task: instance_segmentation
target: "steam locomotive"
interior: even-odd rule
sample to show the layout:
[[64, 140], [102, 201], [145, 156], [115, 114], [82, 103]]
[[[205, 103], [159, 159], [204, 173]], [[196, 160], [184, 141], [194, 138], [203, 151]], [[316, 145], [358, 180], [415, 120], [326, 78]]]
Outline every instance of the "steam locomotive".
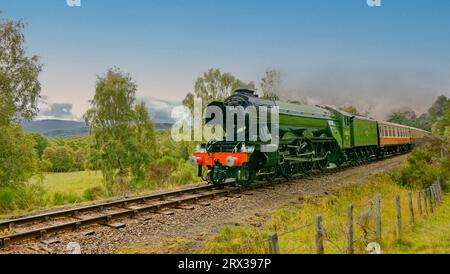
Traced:
[[[382, 158], [395, 153], [408, 152], [419, 142], [430, 133], [420, 129], [376, 120], [366, 117], [350, 114], [331, 106], [313, 106], [267, 100], [258, 97], [254, 91], [248, 90], [238, 90], [223, 102], [212, 102], [208, 107], [214, 107], [222, 109], [225, 114], [223, 118], [223, 128], [226, 129], [226, 115], [236, 115], [227, 111], [227, 107], [263, 107], [268, 109], [276, 107], [278, 111], [278, 124], [276, 128], [278, 139], [276, 145], [271, 145], [271, 141], [261, 135], [264, 131], [258, 130], [258, 137], [254, 139], [249, 129], [256, 124], [261, 127], [260, 116], [253, 120], [247, 116], [243, 130], [245, 134], [245, 140], [226, 141], [226, 138], [202, 144], [192, 156], [192, 163], [198, 166], [198, 176], [215, 185], [221, 186], [229, 179], [243, 186], [247, 186], [260, 179], [271, 181], [279, 177], [290, 178], [296, 174], [301, 173], [307, 174], [314, 170], [324, 170], [332, 165], [338, 167], [359, 164]], [[243, 129], [234, 125], [232, 134], [236, 136], [238, 131]], [[271, 146], [272, 150], [266, 150], [267, 146]]]

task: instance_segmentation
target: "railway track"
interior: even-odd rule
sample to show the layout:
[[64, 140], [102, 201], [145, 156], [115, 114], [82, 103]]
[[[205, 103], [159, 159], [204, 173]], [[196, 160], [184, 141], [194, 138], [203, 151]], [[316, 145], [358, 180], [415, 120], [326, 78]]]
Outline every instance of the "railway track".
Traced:
[[[233, 197], [246, 191], [264, 188], [273, 189], [274, 186], [279, 185], [279, 180], [271, 182], [260, 182], [248, 188], [233, 187], [229, 184], [222, 189], [218, 189], [211, 185], [207, 185], [179, 190], [122, 199], [79, 207], [2, 221], [0, 221], [0, 231], [9, 231], [6, 235], [0, 236], [0, 248], [8, 247], [12, 243], [23, 241], [23, 240], [44, 238], [48, 235], [69, 230], [76, 230], [88, 225], [97, 224], [109, 226], [113, 228], [119, 228], [125, 226], [125, 224], [117, 222], [124, 218], [151, 219], [141, 215], [145, 213], [156, 214], [172, 214], [168, 209], [179, 209], [190, 210], [194, 209], [193, 204], [198, 204], [209, 205], [206, 201], [220, 197]], [[328, 169], [322, 172], [318, 171], [313, 172], [308, 175], [294, 176], [292, 180], [317, 176], [324, 176], [363, 164], [358, 164], [345, 167]], [[291, 183], [293, 182], [284, 180], [284, 182]]]

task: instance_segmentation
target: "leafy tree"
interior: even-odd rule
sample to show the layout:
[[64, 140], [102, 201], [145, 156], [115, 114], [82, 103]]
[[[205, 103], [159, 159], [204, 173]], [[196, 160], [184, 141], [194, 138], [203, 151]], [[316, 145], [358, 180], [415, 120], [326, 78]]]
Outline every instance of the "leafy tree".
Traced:
[[446, 105], [440, 113], [442, 113], [442, 116], [436, 118], [436, 122], [433, 125], [432, 129], [433, 133], [443, 136], [450, 137], [450, 101], [448, 101]]
[[36, 154], [34, 149], [35, 145], [35, 141], [30, 135], [26, 135], [20, 126], [16, 125], [0, 125], [0, 187], [15, 187], [20, 185], [32, 176], [37, 166]]
[[404, 108], [399, 110], [398, 110], [389, 115], [387, 121], [390, 122], [399, 124], [413, 127], [417, 127], [417, 116], [415, 112], [410, 108]]
[[157, 151], [156, 143], [155, 128], [154, 124], [150, 118], [149, 113], [144, 103], [140, 103], [135, 106], [134, 128], [138, 142], [143, 146], [146, 151], [150, 152], [150, 156], [156, 156], [156, 149]]
[[432, 123], [431, 119], [428, 113], [425, 113], [421, 115], [417, 118], [416, 124], [417, 128], [423, 129], [429, 131], [431, 131]]
[[85, 170], [85, 167], [87, 159], [86, 155], [88, 154], [87, 150], [83, 148], [77, 149], [79, 150], [74, 151], [73, 158], [73, 165], [72, 170], [82, 171]]
[[273, 100], [279, 100], [279, 96], [277, 94], [281, 85], [281, 73], [277, 70], [268, 70], [265, 72], [265, 76], [261, 79], [260, 87], [263, 94], [262, 98], [264, 99]]
[[49, 144], [49, 142], [47, 138], [41, 134], [39, 133], [31, 133], [31, 138], [32, 136], [36, 144], [35, 147], [34, 147], [38, 157], [41, 159], [45, 149], [46, 149]]
[[92, 107], [86, 112], [85, 117], [86, 122], [89, 126], [93, 141], [92, 146], [91, 161], [102, 170], [105, 186], [109, 194], [119, 191], [125, 191], [129, 188], [128, 183], [128, 179], [130, 175], [135, 182], [142, 177], [143, 170], [148, 166], [150, 159], [149, 145], [152, 141], [144, 140], [145, 136], [150, 135], [149, 131], [151, 127], [150, 122], [144, 116], [148, 114], [144, 110], [143, 105], [135, 107], [135, 94], [138, 87], [128, 74], [125, 74], [118, 69], [109, 69], [104, 77], [99, 77], [96, 86], [96, 91], [94, 97], [90, 102]]
[[220, 69], [210, 69], [195, 81], [193, 93], [188, 93], [183, 101], [183, 105], [187, 107], [192, 111], [194, 104], [194, 99], [197, 98], [202, 99], [203, 107], [205, 107], [210, 103], [214, 101], [222, 101], [226, 98], [230, 96], [236, 90], [242, 88], [252, 89], [256, 89], [254, 82], [245, 83], [240, 80], [236, 78], [230, 73], [221, 73]]
[[21, 185], [32, 176], [37, 166], [36, 157], [34, 150], [35, 142], [31, 136], [25, 134], [17, 122], [22, 119], [31, 119], [37, 112], [37, 105], [41, 88], [38, 78], [41, 68], [37, 56], [27, 57], [25, 49], [25, 41], [23, 33], [24, 25], [22, 21], [13, 21], [0, 18], [0, 133], [0, 187], [5, 186], [16, 187]]
[[432, 122], [435, 122], [438, 118], [443, 116], [449, 100], [446, 96], [442, 95], [437, 98], [437, 99], [428, 111], [428, 113]]
[[38, 61], [38, 57], [34, 56], [28, 57], [26, 54], [24, 33], [23, 35], [24, 23], [21, 21], [13, 21], [0, 18], [0, 118], [0, 123], [5, 124], [13, 120], [30, 119], [37, 114], [38, 110], [37, 105], [41, 90], [41, 86], [38, 80], [38, 76], [42, 69], [42, 65]]
[[51, 163], [51, 170], [54, 172], [68, 172], [73, 170], [74, 164], [74, 153], [72, 149], [65, 145], [63, 146], [51, 146], [46, 148], [43, 154], [43, 160]]

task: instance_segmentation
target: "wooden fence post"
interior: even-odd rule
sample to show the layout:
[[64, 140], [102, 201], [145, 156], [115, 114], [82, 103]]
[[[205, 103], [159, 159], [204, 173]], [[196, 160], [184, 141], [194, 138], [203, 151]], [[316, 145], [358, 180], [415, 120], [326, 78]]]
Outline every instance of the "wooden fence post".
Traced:
[[323, 236], [322, 216], [318, 215], [316, 216], [315, 229], [316, 248], [316, 253], [319, 254], [324, 254], [323, 237]]
[[401, 215], [401, 211], [400, 196], [398, 195], [396, 196], [396, 200], [397, 218], [397, 224], [398, 240], [401, 240], [402, 234], [402, 226]]
[[437, 206], [437, 199], [435, 190], [434, 185], [433, 183], [430, 187], [431, 194], [432, 200], [434, 204], [435, 209]]
[[278, 236], [277, 234], [273, 234], [268, 237], [269, 245], [269, 253], [272, 254], [280, 254], [279, 244], [278, 240]]
[[421, 194], [421, 192], [419, 191], [417, 191], [417, 201], [419, 213], [421, 215], [423, 214], [422, 209]]
[[439, 191], [438, 182], [437, 182], [434, 184], [434, 188], [435, 194], [438, 204], [441, 204], [441, 196]]
[[428, 213], [428, 205], [427, 198], [427, 194], [426, 190], [422, 190], [422, 194], [424, 202], [424, 210], [427, 215]]
[[438, 190], [439, 196], [439, 202], [443, 203], [442, 202], [442, 193], [441, 182], [439, 180], [436, 182], [436, 186]]
[[439, 176], [437, 183], [439, 191], [439, 193], [442, 200], [442, 188], [440, 178]]
[[348, 237], [347, 242], [348, 240], [348, 251], [347, 249], [348, 254], [353, 254], [354, 250], [353, 249], [353, 211], [353, 205], [349, 205], [348, 210]]
[[408, 195], [408, 200], [410, 215], [412, 224], [413, 222], [414, 224], [415, 219], [414, 221], [414, 216], [413, 199], [412, 192], [409, 192]]
[[381, 196], [382, 195], [378, 194], [375, 199], [375, 224], [376, 238], [378, 243], [381, 243], [381, 202]]
[[430, 209], [431, 214], [432, 213], [434, 213], [434, 209], [431, 195], [431, 188], [428, 188], [427, 191], [427, 195]]

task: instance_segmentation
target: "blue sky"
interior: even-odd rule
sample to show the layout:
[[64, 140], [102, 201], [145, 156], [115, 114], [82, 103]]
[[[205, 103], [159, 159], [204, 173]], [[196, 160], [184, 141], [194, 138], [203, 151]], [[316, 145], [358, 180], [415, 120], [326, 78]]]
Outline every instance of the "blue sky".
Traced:
[[28, 52], [40, 55], [45, 67], [40, 79], [48, 103], [68, 103], [73, 105], [72, 113], [79, 118], [88, 106], [88, 100], [93, 97], [96, 75], [104, 73], [109, 67], [116, 66], [131, 74], [139, 86], [138, 96], [147, 101], [162, 121], [172, 105], [181, 101], [186, 93], [191, 91], [196, 78], [209, 68], [214, 67], [233, 74], [242, 80], [258, 82], [267, 68], [279, 69], [283, 76], [282, 95], [287, 99], [307, 98], [310, 103], [353, 104], [363, 109], [370, 109], [374, 117], [383, 118], [394, 109], [409, 105], [422, 113], [439, 94], [450, 95], [450, 0], [382, 0], [382, 7], [370, 8], [364, 0], [296, 0], [239, 0], [216, 1], [210, 0], [81, 0], [81, 7], [75, 8], [68, 7], [65, 0], [0, 0], [0, 8], [6, 18], [23, 19], [27, 22], [26, 35]]

